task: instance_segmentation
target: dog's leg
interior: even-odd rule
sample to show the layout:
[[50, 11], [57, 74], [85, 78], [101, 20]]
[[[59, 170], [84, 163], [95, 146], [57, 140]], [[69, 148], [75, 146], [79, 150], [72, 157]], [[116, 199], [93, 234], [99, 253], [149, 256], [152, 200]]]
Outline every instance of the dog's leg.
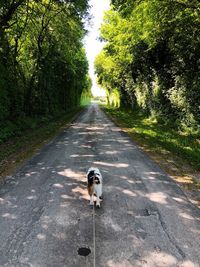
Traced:
[[93, 195], [93, 186], [88, 186], [88, 192], [90, 196], [90, 205], [93, 205], [94, 204]]
[[103, 200], [102, 191], [102, 184], [100, 184], [99, 189], [99, 199], [102, 200]]
[[100, 200], [99, 196], [97, 196], [96, 201], [96, 206], [100, 208]]
[[94, 205], [93, 196], [92, 194], [90, 197], [90, 205]]
[[102, 194], [102, 187], [100, 184], [97, 189], [96, 196], [97, 194], [96, 202], [96, 206], [100, 208], [100, 201]]

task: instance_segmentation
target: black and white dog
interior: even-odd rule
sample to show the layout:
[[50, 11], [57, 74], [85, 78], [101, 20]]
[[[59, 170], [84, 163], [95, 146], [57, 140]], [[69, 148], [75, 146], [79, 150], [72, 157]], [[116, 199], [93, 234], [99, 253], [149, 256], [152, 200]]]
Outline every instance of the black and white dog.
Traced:
[[87, 173], [87, 184], [88, 192], [90, 196], [90, 205], [94, 205], [94, 203], [93, 196], [96, 195], [96, 206], [99, 207], [100, 207], [100, 201], [102, 198], [102, 183], [103, 181], [102, 176], [98, 168], [90, 167]]

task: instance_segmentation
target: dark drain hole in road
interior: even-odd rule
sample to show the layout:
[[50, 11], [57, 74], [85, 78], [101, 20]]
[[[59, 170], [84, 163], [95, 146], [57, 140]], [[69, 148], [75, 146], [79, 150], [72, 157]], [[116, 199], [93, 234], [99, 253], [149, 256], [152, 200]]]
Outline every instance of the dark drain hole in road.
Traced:
[[82, 247], [78, 249], [78, 254], [81, 256], [85, 256], [85, 257], [89, 255], [91, 252], [90, 248]]

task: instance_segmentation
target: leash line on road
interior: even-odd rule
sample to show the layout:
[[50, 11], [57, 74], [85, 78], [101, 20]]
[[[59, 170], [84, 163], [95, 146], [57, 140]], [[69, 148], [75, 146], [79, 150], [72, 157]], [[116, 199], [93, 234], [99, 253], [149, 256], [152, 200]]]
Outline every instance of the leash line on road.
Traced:
[[94, 254], [94, 258], [93, 267], [96, 267], [96, 238], [95, 223], [95, 206], [93, 203], [93, 249], [94, 253], [92, 254]]

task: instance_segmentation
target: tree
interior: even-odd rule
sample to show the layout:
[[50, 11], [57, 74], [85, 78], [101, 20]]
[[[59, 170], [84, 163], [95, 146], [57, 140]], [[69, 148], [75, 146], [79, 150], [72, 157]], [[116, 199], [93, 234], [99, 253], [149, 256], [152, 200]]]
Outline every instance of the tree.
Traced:
[[0, 120], [14, 120], [20, 116], [36, 116], [55, 115], [74, 108], [79, 105], [82, 92], [85, 89], [88, 72], [88, 64], [82, 41], [86, 32], [84, 28], [83, 19], [88, 16], [88, 0], [68, 0], [64, 1], [54, 0], [40, 0], [42, 1], [30, 0], [6, 1], [2, 0], [0, 4], [0, 100]]
[[117, 87], [112, 85], [112, 78], [109, 79], [106, 86], [112, 91], [117, 89], [124, 104], [139, 107], [149, 114], [164, 117], [168, 119], [172, 118], [181, 121], [182, 124], [192, 125], [199, 124], [200, 120], [200, 112], [199, 69], [200, 56], [199, 52], [200, 20], [200, 2], [196, 0], [191, 1], [183, 0], [143, 0], [139, 1], [121, 0], [113, 0], [111, 10], [105, 14], [104, 22], [101, 28], [101, 38], [105, 40], [106, 44], [104, 48], [104, 63], [102, 60], [101, 67], [104, 70], [99, 73], [99, 67], [97, 63], [97, 69], [98, 79], [104, 81], [110, 73], [110, 69], [106, 68], [106, 57], [115, 64], [111, 67], [117, 71]]

